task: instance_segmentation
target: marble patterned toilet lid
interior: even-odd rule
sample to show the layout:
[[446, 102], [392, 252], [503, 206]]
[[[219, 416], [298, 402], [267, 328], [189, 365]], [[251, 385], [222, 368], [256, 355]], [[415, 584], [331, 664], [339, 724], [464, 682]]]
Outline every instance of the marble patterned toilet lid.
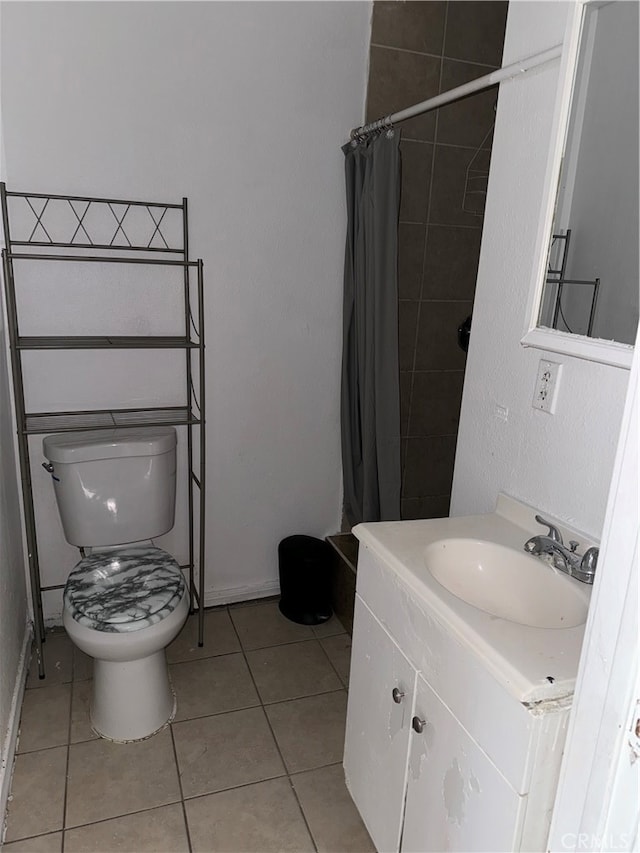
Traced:
[[96, 630], [115, 633], [136, 631], [161, 621], [175, 609], [184, 595], [185, 579], [177, 563], [167, 552], [152, 546], [135, 546], [114, 551], [94, 553], [82, 559], [68, 577], [64, 593], [65, 606], [75, 622]]

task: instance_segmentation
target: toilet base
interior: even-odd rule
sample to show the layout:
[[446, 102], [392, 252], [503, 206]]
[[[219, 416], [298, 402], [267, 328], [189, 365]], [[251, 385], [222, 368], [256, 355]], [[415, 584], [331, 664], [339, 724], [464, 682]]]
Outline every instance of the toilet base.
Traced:
[[164, 649], [145, 658], [127, 662], [94, 660], [93, 691], [90, 714], [92, 727], [99, 736], [118, 742], [141, 740], [150, 736], [166, 726], [174, 717], [176, 710], [176, 699], [169, 680], [165, 653]]
[[145, 739], [161, 729], [173, 719], [176, 711], [176, 699], [169, 680], [165, 651], [166, 646], [178, 635], [186, 620], [189, 608], [189, 594], [185, 588], [184, 596], [174, 611], [160, 621], [137, 631], [120, 633], [102, 632], [76, 622], [65, 607], [63, 614], [64, 625], [72, 642], [86, 654], [93, 658], [93, 691], [90, 713], [92, 728], [102, 737], [119, 742], [125, 742]]

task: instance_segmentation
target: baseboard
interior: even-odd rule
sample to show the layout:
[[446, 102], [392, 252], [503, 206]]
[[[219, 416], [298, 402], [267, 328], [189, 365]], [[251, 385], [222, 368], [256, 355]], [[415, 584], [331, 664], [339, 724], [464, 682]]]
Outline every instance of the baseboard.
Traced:
[[281, 594], [278, 580], [265, 583], [251, 586], [234, 587], [218, 590], [213, 590], [205, 591], [204, 604], [205, 607], [212, 607], [263, 598]]
[[2, 821], [0, 825], [0, 844], [3, 840], [5, 828], [4, 823], [8, 799], [10, 792], [15, 753], [19, 730], [20, 716], [24, 694], [30, 658], [32, 635], [32, 624], [28, 619], [25, 624], [25, 631], [21, 653], [19, 660], [7, 729], [4, 741], [0, 766], [0, 817]]

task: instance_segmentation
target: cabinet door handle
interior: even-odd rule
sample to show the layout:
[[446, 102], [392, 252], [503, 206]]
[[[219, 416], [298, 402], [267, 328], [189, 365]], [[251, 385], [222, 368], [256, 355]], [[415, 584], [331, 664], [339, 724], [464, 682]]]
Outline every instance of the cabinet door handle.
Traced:
[[401, 703], [405, 695], [406, 694], [397, 687], [392, 689], [392, 696], [394, 703], [399, 704]]
[[419, 718], [417, 715], [412, 718], [412, 727], [416, 733], [421, 734], [424, 730], [427, 724], [427, 721]]

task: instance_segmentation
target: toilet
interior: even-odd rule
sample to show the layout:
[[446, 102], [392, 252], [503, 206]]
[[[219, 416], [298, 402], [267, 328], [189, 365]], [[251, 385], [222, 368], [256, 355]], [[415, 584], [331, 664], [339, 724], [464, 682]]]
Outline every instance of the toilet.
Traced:
[[70, 573], [64, 589], [63, 623], [70, 638], [77, 647], [93, 658], [93, 692], [90, 711], [92, 727], [102, 737], [121, 742], [145, 739], [165, 726], [175, 716], [176, 702], [168, 677], [165, 648], [181, 631], [189, 610], [189, 593], [182, 571], [173, 557], [153, 544], [152, 539], [169, 531], [174, 526], [176, 474], [176, 433], [173, 427], [149, 427], [54, 434], [43, 438], [43, 450], [48, 463], [42, 463], [51, 476], [66, 541], [79, 547], [83, 556]]

